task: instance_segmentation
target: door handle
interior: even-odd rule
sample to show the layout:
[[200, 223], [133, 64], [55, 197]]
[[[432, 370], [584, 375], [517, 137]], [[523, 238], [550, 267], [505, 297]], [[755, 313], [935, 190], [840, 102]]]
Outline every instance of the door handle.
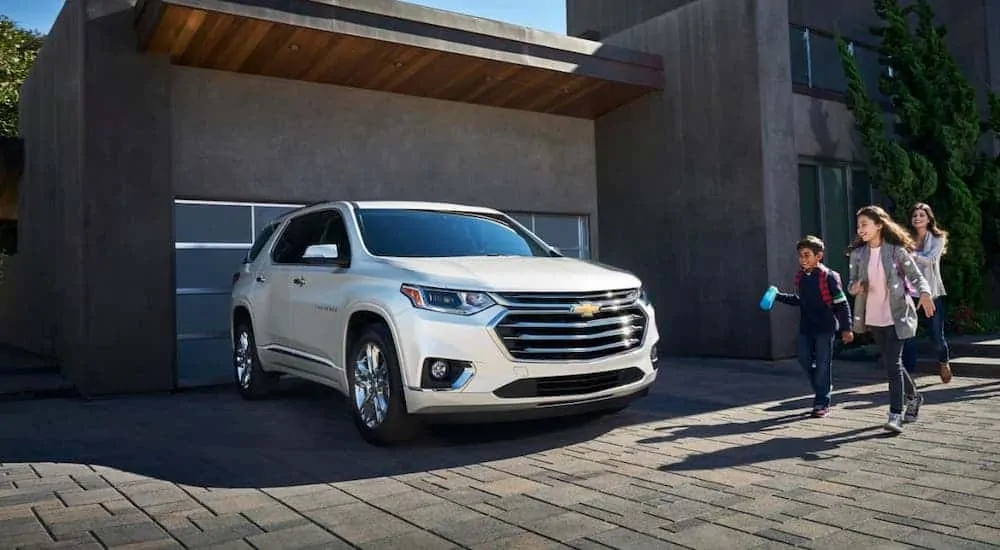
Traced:
[[267, 278], [265, 275], [261, 274], [257, 274], [255, 278], [256, 282], [261, 283], [267, 282]]
[[292, 278], [292, 283], [298, 286], [304, 286], [307, 282], [305, 278], [300, 276], [299, 276]]

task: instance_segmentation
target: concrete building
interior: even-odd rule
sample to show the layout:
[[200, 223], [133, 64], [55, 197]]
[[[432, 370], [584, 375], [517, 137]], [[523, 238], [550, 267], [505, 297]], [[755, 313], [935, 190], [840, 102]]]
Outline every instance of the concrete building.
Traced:
[[[18, 253], [9, 263], [0, 328], [4, 341], [56, 357], [65, 375], [85, 394], [162, 390], [230, 380], [226, 309], [231, 273], [259, 228], [275, 215], [299, 204], [328, 199], [422, 199], [478, 204], [507, 210], [566, 252], [635, 270], [646, 282], [659, 311], [662, 353], [774, 358], [792, 355], [796, 315], [789, 307], [766, 315], [755, 306], [768, 283], [790, 283], [796, 267], [793, 244], [814, 222], [832, 245], [848, 229], [848, 204], [869, 199], [851, 122], [829, 78], [817, 32], [803, 72], [801, 27], [826, 28], [850, 17], [801, 11], [807, 0], [567, 0], [569, 35], [565, 36], [393, 1], [370, 0], [67, 0], [22, 91], [22, 124], [25, 158], [18, 210]], [[869, 0], [848, 0], [839, 5], [863, 14]], [[968, 64], [992, 76], [985, 53]]]

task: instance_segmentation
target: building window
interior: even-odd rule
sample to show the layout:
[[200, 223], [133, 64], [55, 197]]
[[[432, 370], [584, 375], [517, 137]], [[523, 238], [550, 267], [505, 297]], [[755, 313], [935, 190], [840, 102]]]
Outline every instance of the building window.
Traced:
[[589, 228], [589, 220], [587, 216], [571, 215], [538, 214], [522, 212], [508, 212], [509, 215], [527, 228], [544, 241], [557, 249], [564, 255], [584, 259], [590, 259]]
[[822, 238], [826, 245], [825, 264], [840, 272], [845, 281], [848, 274], [846, 251], [854, 237], [856, 224], [855, 215], [858, 209], [869, 204], [886, 205], [883, 197], [873, 188], [871, 180], [863, 169], [849, 165], [808, 161], [801, 161], [799, 167], [798, 174], [800, 197], [801, 235], [813, 234]]
[[[834, 36], [812, 29], [790, 26], [790, 45], [792, 80], [793, 84], [813, 89], [841, 94], [847, 92], [847, 81]], [[879, 78], [884, 74], [892, 75], [890, 71], [879, 63], [879, 53], [873, 48], [850, 41], [848, 47], [857, 60], [861, 74], [870, 96], [879, 101], [886, 99], [878, 89]]]

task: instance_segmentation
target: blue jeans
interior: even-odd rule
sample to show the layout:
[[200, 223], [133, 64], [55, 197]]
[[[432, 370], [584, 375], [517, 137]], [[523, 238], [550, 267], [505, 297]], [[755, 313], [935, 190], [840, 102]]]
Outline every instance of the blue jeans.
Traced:
[[814, 394], [814, 408], [825, 408], [830, 406], [832, 390], [832, 362], [835, 334], [829, 334], [811, 335], [799, 334], [797, 344], [799, 361], [810, 380]]
[[[941, 297], [934, 299], [935, 309], [935, 314], [928, 319], [922, 309], [918, 308], [918, 318], [921, 324], [926, 327], [934, 346], [939, 364], [950, 362], [950, 351], [944, 333], [945, 318], [946, 314], [943, 305], [943, 301]], [[902, 356], [902, 362], [905, 369], [911, 373], [915, 370], [917, 358], [917, 347], [915, 338], [911, 338], [904, 341]]]

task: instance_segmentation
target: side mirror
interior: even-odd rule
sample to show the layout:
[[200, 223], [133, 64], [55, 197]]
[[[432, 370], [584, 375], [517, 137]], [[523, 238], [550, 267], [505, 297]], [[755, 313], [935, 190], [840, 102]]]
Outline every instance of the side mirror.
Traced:
[[303, 256], [304, 263], [326, 265], [339, 265], [343, 262], [340, 257], [338, 245], [334, 244], [320, 244], [307, 247]]

